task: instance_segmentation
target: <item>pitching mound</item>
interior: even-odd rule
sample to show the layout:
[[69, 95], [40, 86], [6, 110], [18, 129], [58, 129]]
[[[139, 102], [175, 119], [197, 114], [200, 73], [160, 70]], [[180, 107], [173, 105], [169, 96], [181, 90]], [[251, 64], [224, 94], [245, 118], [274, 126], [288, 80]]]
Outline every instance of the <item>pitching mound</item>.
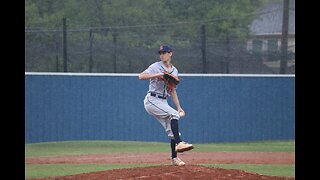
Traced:
[[158, 166], [139, 168], [123, 169], [119, 169], [86, 173], [79, 174], [60, 177], [50, 178], [44, 178], [40, 180], [62, 180], [66, 179], [71, 180], [92, 180], [109, 179], [107, 180], [116, 179], [157, 179], [166, 180], [173, 179], [177, 180], [194, 179], [215, 179], [232, 180], [236, 179], [253, 180], [263, 179], [274, 180], [278, 180], [293, 179], [295, 178], [281, 177], [277, 177], [261, 175], [247, 172], [239, 170], [232, 170], [217, 168], [210, 168], [202, 166], [189, 165], [181, 167], [173, 166], [165, 165], [167, 166]]

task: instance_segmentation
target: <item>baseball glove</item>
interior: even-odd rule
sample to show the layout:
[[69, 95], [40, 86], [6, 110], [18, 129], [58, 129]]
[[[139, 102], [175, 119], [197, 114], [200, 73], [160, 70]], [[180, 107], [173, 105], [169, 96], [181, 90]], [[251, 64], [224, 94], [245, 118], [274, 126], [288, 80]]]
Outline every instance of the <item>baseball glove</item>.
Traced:
[[180, 79], [176, 76], [171, 74], [165, 71], [163, 77], [163, 78], [167, 85], [171, 88], [175, 88], [177, 84], [178, 85], [180, 81]]

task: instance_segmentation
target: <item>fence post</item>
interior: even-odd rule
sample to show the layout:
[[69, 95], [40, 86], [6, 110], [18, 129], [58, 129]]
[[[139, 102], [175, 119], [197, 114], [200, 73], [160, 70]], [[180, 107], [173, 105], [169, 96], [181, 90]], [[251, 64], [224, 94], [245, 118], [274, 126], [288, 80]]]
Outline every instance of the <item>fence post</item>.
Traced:
[[56, 72], [59, 72], [59, 63], [58, 50], [58, 43], [57, 41], [55, 45], [56, 51]]
[[113, 48], [114, 50], [113, 59], [114, 73], [118, 72], [117, 71], [117, 64], [116, 66], [117, 58], [117, 33], [115, 32], [112, 34], [113, 38]]
[[60, 71], [59, 66], [59, 32], [57, 32], [54, 34], [55, 42], [55, 49], [56, 53], [55, 51], [56, 55], [55, 53], [56, 63], [56, 72], [59, 72]]
[[68, 63], [67, 54], [67, 30], [66, 23], [66, 19], [64, 16], [63, 21], [63, 62], [64, 72], [68, 72], [67, 61]]
[[201, 46], [202, 56], [203, 72], [203, 73], [207, 73], [207, 69], [206, 54], [206, 29], [205, 25], [201, 25], [201, 40], [202, 44]]
[[280, 74], [285, 74], [287, 71], [287, 63], [288, 45], [288, 38], [289, 20], [289, 0], [284, 0], [283, 3], [283, 12], [282, 29], [281, 46], [281, 53], [280, 70]]
[[231, 58], [230, 57], [230, 49], [231, 51], [230, 44], [230, 38], [228, 30], [226, 33], [226, 50], [227, 52], [225, 61], [224, 66], [225, 66], [223, 72], [223, 73], [227, 73], [228, 75], [229, 71], [229, 63]]
[[89, 34], [89, 72], [92, 73], [93, 64], [92, 53], [92, 48], [93, 38], [92, 29], [90, 29]]

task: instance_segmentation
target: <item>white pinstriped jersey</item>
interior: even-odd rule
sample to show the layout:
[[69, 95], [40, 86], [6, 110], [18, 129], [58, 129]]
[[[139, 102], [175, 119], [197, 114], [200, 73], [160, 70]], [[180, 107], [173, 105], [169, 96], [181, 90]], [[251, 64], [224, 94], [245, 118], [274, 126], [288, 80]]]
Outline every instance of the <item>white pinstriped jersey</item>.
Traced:
[[[167, 86], [162, 79], [158, 78], [152, 78], [151, 80], [150, 78], [149, 91], [147, 92], [152, 92], [160, 95], [164, 97], [170, 96], [170, 90]], [[144, 72], [145, 73], [160, 73], [166, 71], [176, 76], [178, 76], [178, 69], [172, 65], [171, 69], [166, 68], [162, 61], [158, 61], [150, 65]]]

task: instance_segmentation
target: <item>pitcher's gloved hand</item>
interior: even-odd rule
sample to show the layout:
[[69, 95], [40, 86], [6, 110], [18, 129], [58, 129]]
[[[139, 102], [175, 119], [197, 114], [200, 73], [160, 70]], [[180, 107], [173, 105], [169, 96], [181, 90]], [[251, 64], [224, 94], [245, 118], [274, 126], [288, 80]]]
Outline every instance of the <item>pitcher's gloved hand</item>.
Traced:
[[171, 88], [175, 88], [176, 86], [177, 85], [178, 85], [180, 81], [179, 77], [176, 76], [169, 73], [165, 71], [163, 75], [163, 78], [167, 85]]

